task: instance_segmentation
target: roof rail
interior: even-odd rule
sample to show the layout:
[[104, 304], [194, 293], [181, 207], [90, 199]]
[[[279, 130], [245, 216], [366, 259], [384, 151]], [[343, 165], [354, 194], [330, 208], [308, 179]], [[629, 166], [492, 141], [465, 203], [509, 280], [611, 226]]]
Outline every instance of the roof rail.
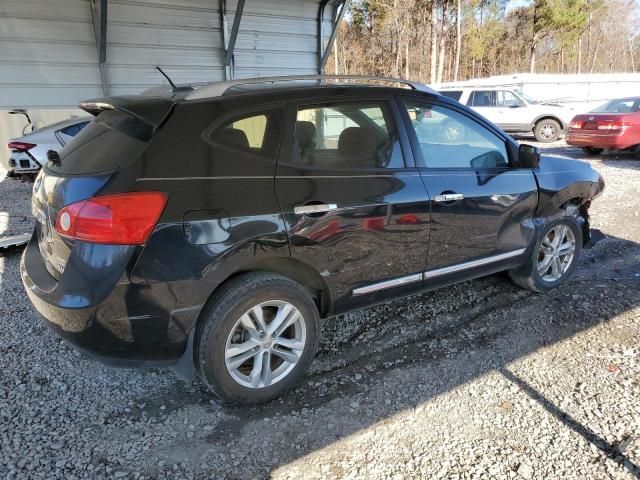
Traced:
[[434, 94], [438, 92], [427, 86], [421, 83], [408, 80], [390, 77], [365, 76], [355, 75], [319, 75], [280, 76], [251, 78], [216, 82], [205, 85], [189, 94], [184, 98], [187, 100], [192, 100], [216, 97], [222, 96], [231, 88], [235, 86], [253, 84], [311, 80], [316, 80], [320, 83], [326, 80], [348, 80], [371, 81], [398, 83], [408, 86], [414, 90]]

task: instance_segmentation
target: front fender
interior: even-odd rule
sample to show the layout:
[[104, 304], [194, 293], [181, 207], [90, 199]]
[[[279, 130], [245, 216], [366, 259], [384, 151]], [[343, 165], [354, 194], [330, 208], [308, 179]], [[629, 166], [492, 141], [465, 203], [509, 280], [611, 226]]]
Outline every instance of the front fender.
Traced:
[[569, 203], [573, 203], [579, 206], [583, 205], [591, 201], [604, 190], [604, 181], [598, 172], [585, 162], [557, 157], [543, 157], [538, 167], [533, 170], [538, 184], [539, 194], [539, 200], [536, 217], [548, 217], [553, 215], [563, 208]]

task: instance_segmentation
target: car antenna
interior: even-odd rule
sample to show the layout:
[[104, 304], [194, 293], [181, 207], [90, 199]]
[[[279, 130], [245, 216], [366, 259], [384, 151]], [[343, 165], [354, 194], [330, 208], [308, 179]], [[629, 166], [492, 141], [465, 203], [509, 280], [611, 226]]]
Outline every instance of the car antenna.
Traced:
[[185, 91], [189, 91], [193, 90], [193, 87], [187, 85], [181, 86], [177, 86], [170, 78], [162, 69], [160, 66], [156, 66], [156, 69], [164, 76], [171, 86], [172, 88], [171, 92], [176, 93]]

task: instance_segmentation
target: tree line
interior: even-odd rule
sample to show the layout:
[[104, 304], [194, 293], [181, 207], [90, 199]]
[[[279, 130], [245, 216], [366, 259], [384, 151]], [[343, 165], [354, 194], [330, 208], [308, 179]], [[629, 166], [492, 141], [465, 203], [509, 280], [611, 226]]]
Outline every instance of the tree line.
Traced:
[[437, 83], [521, 72], [542, 73], [590, 73], [637, 72], [640, 67], [640, 9], [638, 0], [527, 0], [455, 0], [352, 0], [340, 26], [327, 68], [327, 73], [377, 75], [409, 78], [431, 83]]

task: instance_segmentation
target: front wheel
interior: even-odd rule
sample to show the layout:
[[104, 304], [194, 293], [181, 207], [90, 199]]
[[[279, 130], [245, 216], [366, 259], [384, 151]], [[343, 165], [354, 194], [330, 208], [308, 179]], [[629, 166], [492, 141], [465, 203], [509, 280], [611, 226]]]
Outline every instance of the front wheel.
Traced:
[[201, 377], [210, 390], [226, 402], [240, 404], [254, 404], [272, 400], [291, 388], [300, 380], [315, 355], [319, 337], [319, 316], [315, 303], [303, 286], [285, 277], [276, 274], [257, 272], [238, 277], [227, 284], [214, 297], [209, 307], [204, 311], [196, 340], [196, 354], [197, 368]]
[[531, 256], [525, 265], [509, 272], [514, 282], [522, 287], [539, 292], [546, 291], [557, 287], [566, 281], [574, 271], [581, 252], [582, 244], [581, 228], [574, 216], [567, 216], [551, 222], [546, 226], [541, 236], [536, 243]]
[[561, 132], [561, 126], [558, 121], [549, 118], [547, 119], [543, 119], [539, 121], [536, 124], [533, 131], [535, 137], [537, 141], [544, 143], [548, 143], [556, 141], [559, 137]]

